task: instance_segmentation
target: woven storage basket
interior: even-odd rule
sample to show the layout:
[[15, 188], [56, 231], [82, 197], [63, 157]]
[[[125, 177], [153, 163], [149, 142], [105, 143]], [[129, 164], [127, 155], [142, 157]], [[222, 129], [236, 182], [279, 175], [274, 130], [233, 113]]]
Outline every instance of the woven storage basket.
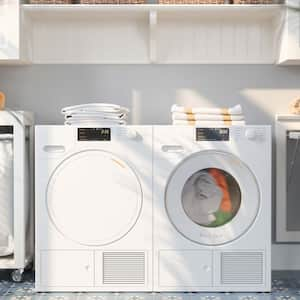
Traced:
[[273, 0], [233, 0], [233, 4], [273, 4]]
[[29, 3], [32, 4], [72, 4], [72, 0], [29, 0]]
[[79, 3], [82, 4], [145, 4], [146, 2], [146, 0], [79, 0]]
[[225, 2], [225, 0], [159, 0], [159, 4], [224, 4]]

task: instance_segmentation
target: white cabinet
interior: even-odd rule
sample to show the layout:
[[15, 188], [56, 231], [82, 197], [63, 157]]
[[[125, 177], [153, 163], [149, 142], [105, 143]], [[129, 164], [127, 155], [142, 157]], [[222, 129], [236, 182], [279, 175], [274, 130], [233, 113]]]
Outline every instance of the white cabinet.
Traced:
[[20, 13], [19, 0], [0, 0], [0, 62], [18, 60], [20, 59]]
[[281, 23], [281, 28], [278, 29], [281, 30], [281, 42], [279, 46], [279, 56], [278, 63], [280, 64], [293, 65], [300, 64], [300, 0], [290, 0], [287, 2], [287, 6], [284, 17]]
[[41, 286], [56, 287], [90, 287], [94, 285], [94, 255], [93, 251], [78, 251], [56, 250], [48, 251], [41, 251], [40, 255], [41, 281]]

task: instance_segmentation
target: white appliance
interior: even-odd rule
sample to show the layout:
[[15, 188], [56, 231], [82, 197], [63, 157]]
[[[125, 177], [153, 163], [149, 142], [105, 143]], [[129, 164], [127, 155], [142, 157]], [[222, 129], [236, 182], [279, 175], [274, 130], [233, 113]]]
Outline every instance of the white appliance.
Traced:
[[9, 269], [13, 270], [11, 274], [14, 281], [21, 281], [24, 269], [32, 263], [34, 250], [33, 241], [33, 219], [34, 217], [33, 210], [33, 131], [34, 117], [32, 112], [20, 111], [2, 110], [0, 113], [0, 269]]
[[285, 243], [294, 242], [300, 242], [300, 223], [299, 214], [298, 214], [300, 207], [298, 199], [299, 187], [299, 162], [300, 120], [300, 115], [292, 114], [286, 114], [282, 115], [276, 115], [275, 125], [276, 145], [276, 241]]
[[209, 128], [197, 128], [190, 126], [154, 126], [154, 164], [153, 168], [154, 222], [154, 291], [270, 291], [271, 287], [271, 129], [267, 126], [240, 126]]
[[36, 126], [36, 174], [36, 290], [41, 291], [152, 291], [152, 284], [152, 126], [122, 126], [98, 128], [67, 126]]

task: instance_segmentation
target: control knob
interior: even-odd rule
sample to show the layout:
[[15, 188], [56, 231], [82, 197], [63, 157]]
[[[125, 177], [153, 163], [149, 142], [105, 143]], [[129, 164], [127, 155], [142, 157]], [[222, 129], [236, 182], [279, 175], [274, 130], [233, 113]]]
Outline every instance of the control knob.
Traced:
[[255, 140], [257, 137], [257, 131], [256, 133], [255, 129], [247, 129], [245, 132], [245, 137], [249, 140]]
[[126, 131], [126, 135], [128, 139], [135, 140], [138, 138], [138, 134], [135, 130], [131, 129], [130, 129]]

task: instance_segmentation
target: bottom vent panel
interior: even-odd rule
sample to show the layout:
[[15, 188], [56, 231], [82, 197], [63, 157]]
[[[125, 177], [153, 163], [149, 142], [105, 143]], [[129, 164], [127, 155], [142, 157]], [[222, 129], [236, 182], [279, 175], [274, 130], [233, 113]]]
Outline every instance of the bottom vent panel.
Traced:
[[103, 284], [112, 284], [129, 285], [133, 285], [137, 284], [144, 285], [145, 283], [145, 252], [103, 252]]
[[263, 252], [222, 252], [221, 255], [221, 284], [230, 284], [234, 285], [238, 284], [242, 285], [257, 284], [263, 284], [264, 274], [264, 256]]

